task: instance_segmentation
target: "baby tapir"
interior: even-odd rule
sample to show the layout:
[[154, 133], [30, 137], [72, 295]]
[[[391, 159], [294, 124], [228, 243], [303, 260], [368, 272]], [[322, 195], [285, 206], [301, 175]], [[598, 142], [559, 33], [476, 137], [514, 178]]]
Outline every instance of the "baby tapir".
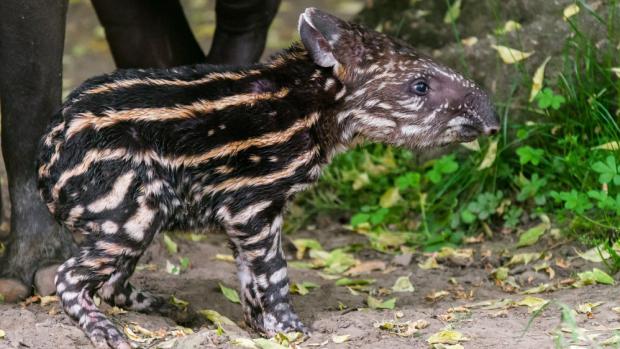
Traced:
[[138, 311], [171, 312], [167, 300], [137, 290], [128, 282], [137, 262], [155, 235], [163, 229], [193, 229], [215, 225], [226, 230], [236, 257], [245, 320], [255, 329], [270, 336], [279, 331], [306, 331], [290, 304], [286, 262], [281, 243], [282, 213], [290, 197], [317, 181], [323, 167], [358, 138], [418, 149], [470, 141], [482, 134], [495, 134], [499, 123], [486, 93], [461, 75], [421, 55], [402, 42], [311, 8], [302, 13], [299, 23], [301, 41], [264, 64], [240, 68], [200, 65], [161, 70], [125, 70], [94, 78], [72, 92], [42, 140], [39, 166], [40, 192], [51, 213], [74, 234], [83, 235], [79, 254], [66, 261], [58, 270], [56, 285], [65, 312], [78, 323], [97, 347], [129, 348], [128, 342], [92, 301], [96, 292], [107, 303]]

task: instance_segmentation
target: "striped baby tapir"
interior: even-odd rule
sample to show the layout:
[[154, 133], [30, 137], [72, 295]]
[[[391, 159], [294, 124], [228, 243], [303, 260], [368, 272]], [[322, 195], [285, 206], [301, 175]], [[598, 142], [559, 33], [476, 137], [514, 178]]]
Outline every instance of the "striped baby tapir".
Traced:
[[497, 133], [499, 123], [486, 93], [465, 77], [421, 55], [401, 41], [311, 8], [301, 14], [298, 29], [302, 40], [264, 64], [242, 67], [198, 65], [156, 70], [123, 70], [90, 79], [70, 94], [42, 140], [38, 171], [40, 194], [54, 217], [76, 236], [80, 236], [79, 253], [59, 267], [55, 285], [64, 309], [98, 347], [130, 348], [128, 340], [92, 301], [96, 293], [109, 304], [137, 311], [171, 314], [174, 310], [165, 298], [137, 290], [128, 281], [140, 257], [159, 231], [169, 229], [196, 229], [214, 227], [226, 230], [236, 259], [244, 316], [249, 325], [263, 334], [306, 330], [290, 304], [286, 259], [280, 242], [284, 207], [294, 194], [312, 185], [335, 154], [343, 151], [360, 139], [419, 149], [470, 141], [481, 135]]

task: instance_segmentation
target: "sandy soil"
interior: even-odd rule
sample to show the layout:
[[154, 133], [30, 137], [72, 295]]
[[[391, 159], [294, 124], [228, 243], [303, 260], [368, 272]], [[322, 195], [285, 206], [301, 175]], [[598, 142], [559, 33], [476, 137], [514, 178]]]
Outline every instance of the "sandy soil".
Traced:
[[[428, 348], [427, 338], [444, 328], [457, 330], [470, 339], [462, 344], [465, 348], [554, 348], [554, 334], [560, 326], [561, 314], [558, 304], [552, 304], [534, 319], [525, 306], [506, 309], [483, 309], [477, 306], [465, 313], [449, 312], [449, 309], [505, 298], [521, 301], [526, 295], [505, 292], [489, 278], [492, 268], [504, 263], [507, 259], [498, 257], [504, 249], [515, 245], [509, 236], [500, 240], [468, 246], [475, 249], [474, 261], [467, 267], [442, 262], [440, 269], [424, 270], [417, 265], [427, 257], [415, 254], [409, 265], [397, 265], [393, 256], [364, 248], [354, 255], [361, 261], [380, 260], [386, 263], [386, 269], [357, 276], [376, 280], [371, 292], [387, 292], [398, 277], [409, 275], [416, 290], [411, 293], [394, 293], [380, 298], [397, 297], [395, 310], [370, 310], [365, 303], [366, 294], [353, 295], [347, 288], [335, 286], [334, 281], [321, 278], [318, 270], [290, 269], [292, 282], [310, 281], [321, 285], [304, 296], [292, 295], [293, 303], [301, 318], [312, 330], [312, 335], [298, 346], [302, 348]], [[139, 348], [161, 348], [236, 347], [228, 341], [232, 338], [258, 338], [256, 334], [246, 329], [241, 320], [240, 306], [227, 300], [219, 290], [219, 283], [236, 288], [235, 268], [232, 263], [215, 259], [216, 254], [229, 254], [224, 235], [211, 233], [204, 242], [192, 242], [176, 239], [180, 251], [174, 256], [168, 253], [160, 239], [149, 250], [141, 262], [152, 268], [136, 272], [133, 278], [135, 284], [159, 294], [173, 294], [178, 298], [189, 302], [194, 309], [213, 309], [238, 324], [233, 326], [223, 325], [226, 333], [218, 337], [212, 322], [193, 328], [195, 334], [177, 337], [172, 334], [176, 326], [170, 319], [130, 312], [111, 316], [120, 327], [133, 323], [167, 337], [143, 343], [134, 342]], [[92, 348], [88, 340], [59, 309], [58, 303], [53, 300], [47, 304], [0, 305], [0, 328], [6, 332], [6, 337], [0, 340], [0, 348]], [[580, 288], [566, 288], [555, 292], [533, 295], [574, 308], [581, 303], [605, 302], [588, 315], [576, 314], [576, 327], [592, 330], [602, 330], [599, 342], [611, 336], [620, 323], [620, 316], [611, 309], [620, 305], [620, 288], [600, 285]], [[556, 283], [592, 266], [574, 255], [573, 246], [563, 245], [552, 251], [551, 265], [557, 274], [549, 281], [548, 273], [534, 272], [532, 265], [512, 267], [511, 273], [524, 290], [542, 283]], [[350, 243], [363, 241], [358, 234], [334, 230], [321, 233], [302, 232], [292, 237], [316, 237], [327, 250]], [[399, 322], [425, 320], [431, 325], [408, 337], [402, 337], [376, 327], [378, 323], [386, 320]], [[179, 275], [171, 275], [165, 271], [166, 260], [175, 261], [180, 255], [191, 259], [191, 268]], [[444, 289], [451, 295], [434, 302], [429, 301], [425, 296]], [[572, 263], [566, 271], [554, 264], [554, 259], [561, 257]], [[336, 335], [350, 335], [348, 341], [336, 345], [331, 338]], [[530, 250], [543, 250], [544, 246], [539, 244]], [[294, 250], [289, 249], [288, 256], [294, 256]], [[591, 343], [582, 348], [590, 348], [595, 346]], [[149, 337], [139, 333], [137, 337]], [[529, 320], [532, 325], [526, 330]]]

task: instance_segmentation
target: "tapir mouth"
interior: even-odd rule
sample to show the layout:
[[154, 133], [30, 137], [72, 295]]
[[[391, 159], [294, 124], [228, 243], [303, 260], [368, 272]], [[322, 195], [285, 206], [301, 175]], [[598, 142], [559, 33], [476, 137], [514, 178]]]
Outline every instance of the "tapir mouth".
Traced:
[[474, 124], [464, 124], [459, 127], [457, 131], [458, 137], [460, 142], [469, 142], [474, 140], [480, 136], [484, 132], [482, 127]]

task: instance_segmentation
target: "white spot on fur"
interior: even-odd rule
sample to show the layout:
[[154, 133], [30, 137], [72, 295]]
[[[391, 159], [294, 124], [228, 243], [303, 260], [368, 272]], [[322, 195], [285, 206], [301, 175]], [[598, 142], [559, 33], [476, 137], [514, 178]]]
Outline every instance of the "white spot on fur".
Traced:
[[109, 220], [107, 221], [106, 221], [101, 225], [102, 231], [106, 234], [115, 234], [118, 230], [118, 224], [117, 224], [114, 222]]
[[287, 275], [287, 271], [286, 267], [283, 267], [275, 272], [270, 276], [269, 281], [272, 284], [276, 284], [285, 279]]
[[117, 207], [122, 203], [133, 180], [135, 174], [134, 171], [130, 171], [118, 177], [114, 183], [112, 189], [106, 195], [95, 201], [88, 206], [88, 210], [94, 213], [98, 213], [105, 210], [109, 210], [113, 209]]
[[469, 120], [467, 118], [460, 116], [459, 116], [450, 120], [447, 125], [449, 127], [456, 127], [470, 124]]
[[335, 95], [335, 100], [337, 101], [339, 100], [346, 94], [347, 90], [345, 86], [343, 86], [339, 92]]
[[230, 224], [245, 224], [258, 213], [259, 213], [272, 204], [272, 200], [265, 200], [267, 201], [262, 201], [247, 207], [241, 211], [230, 220]]
[[150, 209], [145, 203], [141, 202], [136, 212], [123, 226], [125, 230], [127, 235], [136, 241], [142, 241], [145, 235], [145, 231], [149, 228], [155, 216], [155, 210]]
[[414, 125], [409, 125], [401, 127], [401, 131], [403, 134], [408, 136], [413, 135], [419, 134], [424, 132], [430, 128], [426, 126]]

